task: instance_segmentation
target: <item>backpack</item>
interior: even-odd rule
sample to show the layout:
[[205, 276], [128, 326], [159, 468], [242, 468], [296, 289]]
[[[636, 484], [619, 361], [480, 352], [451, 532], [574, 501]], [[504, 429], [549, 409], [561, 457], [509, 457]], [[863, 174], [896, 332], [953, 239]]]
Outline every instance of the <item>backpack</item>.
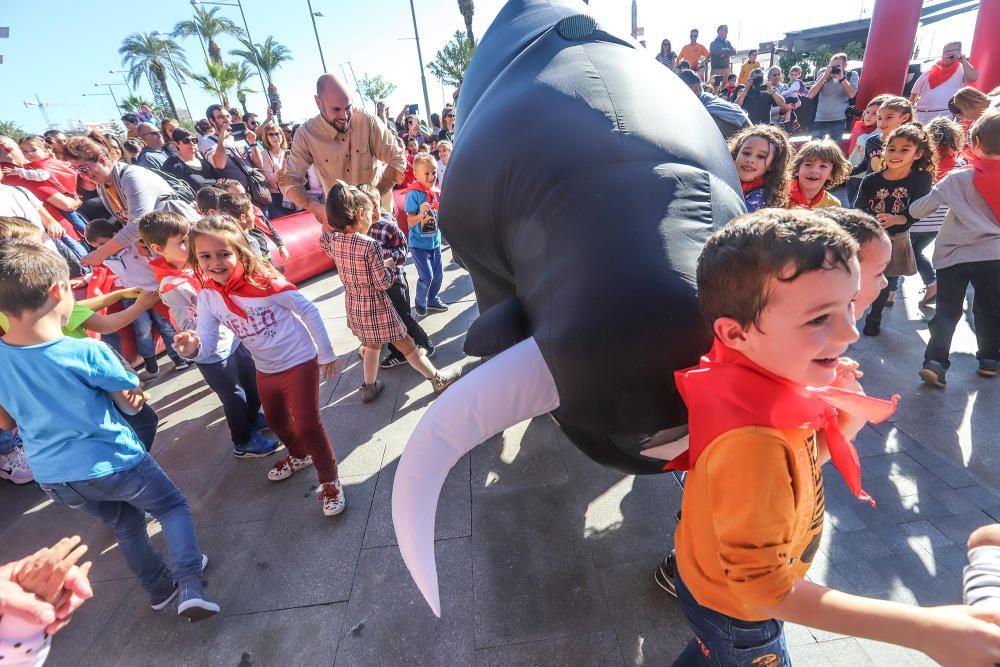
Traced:
[[178, 198], [189, 204], [193, 204], [196, 199], [196, 194], [189, 184], [182, 179], [168, 172], [155, 168], [137, 164], [133, 164], [128, 167], [137, 167], [151, 171], [167, 182]]

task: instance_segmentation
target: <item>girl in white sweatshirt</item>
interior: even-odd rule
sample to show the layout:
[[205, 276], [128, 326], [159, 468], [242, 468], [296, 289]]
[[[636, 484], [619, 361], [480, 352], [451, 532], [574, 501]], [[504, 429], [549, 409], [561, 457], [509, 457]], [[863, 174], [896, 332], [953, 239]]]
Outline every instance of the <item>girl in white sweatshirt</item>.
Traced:
[[343, 511], [345, 502], [332, 446], [319, 416], [319, 381], [333, 376], [340, 365], [317, 308], [270, 265], [251, 250], [240, 227], [227, 216], [208, 216], [195, 224], [189, 235], [189, 250], [196, 275], [205, 286], [198, 296], [197, 333], [188, 331], [177, 335], [177, 350], [184, 356], [198, 360], [215, 349], [220, 324], [230, 329], [250, 353], [256, 365], [258, 389], [267, 424], [287, 447], [289, 455], [276, 462], [267, 475], [270, 481], [282, 481], [308, 465], [315, 465], [320, 484], [324, 515], [331, 516]]

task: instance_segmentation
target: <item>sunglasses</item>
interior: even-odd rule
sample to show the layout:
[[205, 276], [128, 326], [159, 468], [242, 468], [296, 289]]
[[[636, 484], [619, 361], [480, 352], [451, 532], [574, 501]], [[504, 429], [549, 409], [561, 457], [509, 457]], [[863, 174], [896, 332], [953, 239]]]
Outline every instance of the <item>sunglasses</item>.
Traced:
[[145, 137], [158, 135], [161, 134], [157, 131], [150, 131], [152, 132], [147, 132], [140, 135], [141, 137]]
[[280, 138], [283, 134], [276, 132], [270, 132], [265, 136], [272, 137], [276, 137]]
[[259, 123], [251, 121], [252, 122], [248, 122], [246, 125], [251, 128], [257, 128], [259, 125]]
[[190, 137], [186, 137], [188, 138], [183, 138], [178, 140], [178, 143], [189, 144], [193, 144], [197, 142], [196, 138]]
[[85, 176], [90, 174], [91, 168], [87, 162], [78, 166], [70, 167], [75, 171], [80, 174]]

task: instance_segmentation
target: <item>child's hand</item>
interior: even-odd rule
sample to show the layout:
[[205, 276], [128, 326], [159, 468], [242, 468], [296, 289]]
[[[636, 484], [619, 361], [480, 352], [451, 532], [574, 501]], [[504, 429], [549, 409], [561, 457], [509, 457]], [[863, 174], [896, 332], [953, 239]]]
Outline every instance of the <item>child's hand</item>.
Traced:
[[84, 277], [78, 277], [70, 280], [70, 288], [73, 290], [81, 289], [87, 286], [87, 279]]
[[419, 216], [423, 217], [428, 215], [431, 208], [430, 204], [425, 201], [420, 205], [419, 210]]
[[154, 290], [140, 290], [136, 302], [140, 304], [143, 308], [148, 310], [160, 302], [160, 296], [158, 292]]
[[917, 641], [921, 650], [933, 659], [946, 667], [992, 667], [1000, 662], [1000, 613], [977, 607], [955, 605], [929, 608], [925, 610], [929, 616]]
[[173, 343], [175, 351], [183, 357], [192, 358], [196, 356], [200, 345], [200, 337], [193, 331], [182, 331], [175, 335]]
[[122, 299], [137, 299], [141, 296], [143, 292], [142, 288], [134, 287], [136, 288], [127, 288], [119, 291], [119, 294]]
[[290, 256], [290, 252], [287, 248], [287, 247], [283, 245], [278, 247], [278, 252], [282, 257], [286, 259]]
[[330, 379], [345, 368], [345, 364], [338, 358], [331, 362], [326, 364], [320, 364], [319, 366], [321, 377], [321, 381], [325, 381]]
[[61, 539], [52, 547], [44, 548], [22, 561], [14, 576], [14, 581], [26, 591], [33, 593], [41, 599], [56, 607], [61, 606], [67, 596], [63, 595], [64, 583], [69, 572], [87, 551], [87, 546], [82, 544], [79, 535]]
[[892, 214], [881, 213], [876, 215], [876, 218], [883, 227], [886, 228], [901, 225], [907, 224], [907, 219], [905, 216]]
[[[837, 373], [837, 377], [830, 386], [864, 395], [864, 389], [857, 380], [863, 374], [858, 370], [859, 364], [852, 360], [841, 358]], [[866, 424], [866, 420], [851, 414], [843, 410], [838, 410], [838, 424], [842, 433], [847, 440], [852, 441]]]

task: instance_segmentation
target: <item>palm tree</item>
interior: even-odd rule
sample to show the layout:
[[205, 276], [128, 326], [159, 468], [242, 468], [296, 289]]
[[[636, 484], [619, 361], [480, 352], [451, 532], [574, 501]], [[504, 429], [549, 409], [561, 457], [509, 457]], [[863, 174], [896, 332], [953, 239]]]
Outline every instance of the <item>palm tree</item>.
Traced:
[[242, 107], [244, 114], [248, 113], [247, 103], [247, 93], [253, 93], [257, 92], [246, 84], [255, 78], [255, 71], [248, 63], [244, 62], [238, 65], [236, 80], [236, 96]]
[[154, 111], [154, 113], [161, 110], [155, 109], [155, 104], [137, 95], [130, 95], [122, 100], [120, 105], [123, 110], [130, 112], [139, 110], [142, 105], [145, 105]]
[[172, 34], [176, 37], [188, 37], [197, 35], [207, 43], [208, 59], [217, 66], [223, 64], [220, 47], [215, 40], [216, 35], [231, 35], [241, 39], [243, 32], [232, 20], [225, 17], [216, 16], [219, 10], [218, 8], [206, 9], [196, 5], [194, 18], [178, 22], [175, 26]]
[[464, 19], [467, 34], [469, 42], [474, 45], [475, 43], [475, 39], [472, 26], [472, 22], [474, 13], [474, 0], [458, 0], [458, 7]]
[[218, 65], [210, 61], [204, 61], [209, 75], [190, 73], [191, 78], [201, 84], [205, 90], [218, 96], [224, 107], [229, 108], [230, 104], [228, 94], [230, 90], [237, 86], [240, 73], [240, 67], [234, 63]]
[[241, 57], [250, 65], [259, 65], [267, 84], [267, 94], [270, 106], [280, 122], [281, 102], [278, 90], [273, 81], [274, 72], [285, 62], [292, 60], [292, 56], [288, 48], [277, 42], [272, 36], [268, 36], [263, 44], [254, 44], [244, 38], [239, 39], [244, 48], [230, 51], [231, 55]]
[[167, 68], [163, 61], [172, 62], [180, 68], [187, 68], [187, 62], [183, 49], [172, 39], [148, 33], [133, 33], [123, 40], [119, 52], [122, 56], [122, 65], [129, 67], [129, 76], [133, 86], [137, 86], [142, 74], [147, 75], [151, 82], [155, 81], [161, 91], [172, 116], [176, 118], [178, 114], [167, 84]]
[[17, 141], [28, 135], [17, 123], [10, 121], [0, 121], [0, 134], [11, 138]]

